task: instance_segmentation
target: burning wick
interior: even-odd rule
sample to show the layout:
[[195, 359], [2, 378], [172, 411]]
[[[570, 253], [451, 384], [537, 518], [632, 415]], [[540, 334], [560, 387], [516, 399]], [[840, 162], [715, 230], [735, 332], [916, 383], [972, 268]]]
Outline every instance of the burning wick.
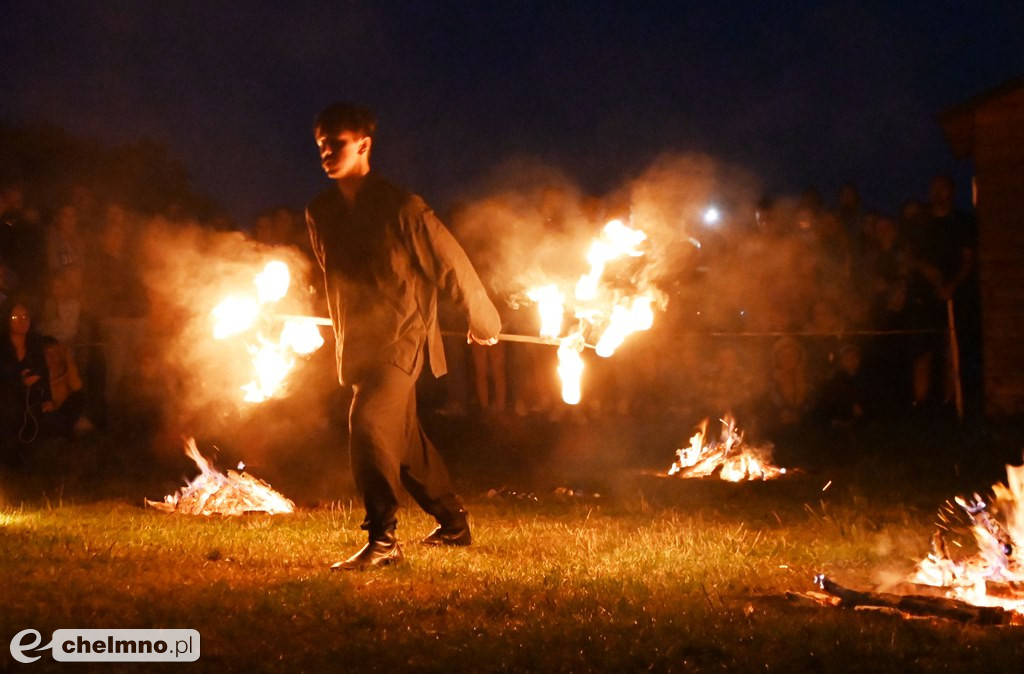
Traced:
[[713, 226], [719, 223], [721, 219], [721, 213], [716, 206], [712, 205], [705, 210], [703, 216], [704, 225]]

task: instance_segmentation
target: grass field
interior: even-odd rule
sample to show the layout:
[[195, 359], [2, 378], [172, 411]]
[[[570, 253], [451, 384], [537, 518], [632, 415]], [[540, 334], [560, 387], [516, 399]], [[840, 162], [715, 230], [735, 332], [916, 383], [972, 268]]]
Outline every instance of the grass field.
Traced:
[[[338, 456], [337, 475], [303, 494], [303, 470], [266, 468], [268, 479], [301, 504], [295, 515], [203, 519], [167, 515], [140, 507], [143, 496], [158, 497], [170, 482], [157, 469], [111, 474], [110, 469], [5, 476], [0, 512], [0, 631], [7, 639], [30, 626], [45, 635], [59, 628], [192, 628], [203, 638], [198, 667], [205, 670], [358, 671], [1024, 671], [1024, 628], [996, 628], [791, 605], [785, 590], [809, 591], [814, 573], [825, 572], [847, 585], [869, 590], [900, 579], [926, 551], [936, 510], [947, 497], [990, 485], [1017, 436], [925, 446], [936, 439], [862, 440], [872, 448], [855, 456], [806, 458], [809, 468], [775, 483], [736, 484], [657, 477], [672, 459], [670, 439], [635, 428], [558, 428], [492, 431], [441, 426], [433, 430], [450, 448], [450, 464], [473, 516], [475, 544], [467, 549], [437, 550], [415, 545], [433, 526], [415, 507], [401, 512], [406, 565], [365, 574], [331, 574], [327, 566], [361, 546], [360, 517]], [[17, 665], [5, 647], [0, 658], [5, 668], [57, 668], [48, 654], [32, 665]], [[487, 496], [488, 490], [501, 486], [536, 497]], [[555, 494], [556, 486], [571, 486], [583, 495]]]

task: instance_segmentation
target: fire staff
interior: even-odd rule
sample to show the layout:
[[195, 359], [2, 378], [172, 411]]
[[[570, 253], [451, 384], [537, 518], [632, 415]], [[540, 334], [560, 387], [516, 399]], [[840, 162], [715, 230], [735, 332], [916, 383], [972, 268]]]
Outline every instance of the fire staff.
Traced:
[[447, 293], [469, 317], [469, 337], [480, 344], [494, 344], [500, 331], [500, 318], [463, 249], [420, 197], [397, 187], [370, 170], [370, 155], [377, 124], [372, 111], [354, 103], [335, 103], [324, 110], [315, 121], [314, 134], [324, 172], [334, 183], [312, 200], [305, 211], [313, 250], [324, 275], [326, 294], [336, 341], [336, 359], [339, 382], [352, 388], [353, 396], [349, 412], [350, 452], [353, 474], [367, 511], [362, 526], [368, 533], [368, 543], [351, 557], [332, 566], [336, 570], [361, 570], [398, 563], [403, 555], [395, 533], [400, 485], [439, 525], [421, 542], [432, 545], [469, 545], [472, 539], [466, 511], [452, 488], [445, 465], [420, 425], [416, 411], [415, 382], [422, 368], [426, 346], [434, 376], [444, 375], [446, 369], [437, 314], [438, 289]]

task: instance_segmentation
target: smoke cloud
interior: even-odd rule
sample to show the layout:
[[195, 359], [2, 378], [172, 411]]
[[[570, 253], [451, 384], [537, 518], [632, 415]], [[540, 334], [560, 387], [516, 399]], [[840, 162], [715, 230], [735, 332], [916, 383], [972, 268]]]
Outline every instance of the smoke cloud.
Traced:
[[[253, 295], [255, 277], [271, 259], [287, 263], [292, 279], [288, 294], [272, 306], [275, 313], [309, 315], [316, 313], [310, 289], [310, 261], [293, 247], [261, 245], [239, 232], [217, 232], [194, 224], [184, 225], [156, 219], [144, 226], [140, 246], [141, 268], [153, 308], [150, 323], [152, 350], [140, 366], [148, 395], [158, 398], [163, 425], [168, 435], [224, 436], [230, 434], [246, 445], [247, 460], [279, 435], [301, 436], [304, 428], [321, 425], [327, 389], [324, 379], [334, 382], [332, 366], [311, 368], [301, 356], [281, 389], [282, 400], [247, 404], [241, 387], [253, 379], [254, 371], [246, 340], [235, 337], [214, 339], [211, 311], [229, 295]], [[333, 364], [332, 340], [325, 334], [326, 343], [312, 358], [320, 362], [324, 351]], [[274, 330], [273, 319], [267, 329]]]

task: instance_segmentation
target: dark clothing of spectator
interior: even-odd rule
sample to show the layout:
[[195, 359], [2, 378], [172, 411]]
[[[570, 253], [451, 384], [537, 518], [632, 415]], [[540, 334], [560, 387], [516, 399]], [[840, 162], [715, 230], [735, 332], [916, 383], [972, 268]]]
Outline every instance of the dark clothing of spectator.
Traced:
[[[9, 452], [19, 439], [24, 441], [29, 438], [18, 438], [26, 420], [26, 411], [30, 412], [36, 420], [40, 418], [42, 404], [49, 400], [48, 372], [42, 339], [37, 333], [30, 332], [26, 335], [25, 352], [24, 357], [19, 358], [15, 347], [8, 334], [4, 333], [0, 340], [0, 445], [5, 453]], [[26, 385], [25, 380], [38, 375], [39, 380], [30, 385]]]
[[21, 216], [19, 212], [11, 210], [0, 216], [0, 263], [7, 267], [13, 274], [13, 278], [8, 280], [8, 288], [36, 298], [41, 292], [46, 269], [46, 243], [44, 230], [36, 223], [30, 222]]
[[825, 423], [831, 425], [847, 426], [860, 420], [864, 414], [867, 398], [867, 386], [862, 371], [851, 373], [838, 367], [831, 377], [822, 386], [818, 407], [818, 414]]
[[127, 318], [143, 318], [149, 311], [149, 301], [144, 284], [130, 260], [118, 258], [104, 251], [98, 251], [90, 262], [86, 277], [89, 299], [89, 308], [92, 314], [101, 319], [106, 317]]

